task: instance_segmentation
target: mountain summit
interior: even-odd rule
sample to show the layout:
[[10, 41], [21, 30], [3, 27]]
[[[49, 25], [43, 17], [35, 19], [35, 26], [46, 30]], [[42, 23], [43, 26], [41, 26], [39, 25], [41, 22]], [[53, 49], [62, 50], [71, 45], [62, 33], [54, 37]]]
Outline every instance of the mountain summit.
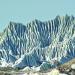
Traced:
[[43, 22], [38, 20], [35, 20], [31, 22], [26, 25], [24, 25], [20, 23], [10, 22], [8, 26], [6, 27], [2, 33], [0, 33], [0, 60], [4, 59], [7, 63], [13, 63], [13, 66], [23, 68], [27, 66], [31, 67], [34, 66], [39, 66], [44, 62], [48, 62], [52, 63], [55, 60], [59, 61], [62, 64], [74, 58], [75, 56], [75, 17], [66, 15], [62, 17], [58, 16], [55, 16], [57, 17], [53, 20]]

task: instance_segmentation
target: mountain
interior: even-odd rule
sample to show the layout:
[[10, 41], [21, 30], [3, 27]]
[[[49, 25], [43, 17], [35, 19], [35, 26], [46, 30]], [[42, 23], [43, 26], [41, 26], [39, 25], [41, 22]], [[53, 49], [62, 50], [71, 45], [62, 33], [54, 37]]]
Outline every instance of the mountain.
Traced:
[[[6, 27], [2, 33], [0, 33], [0, 59], [5, 59], [7, 63], [13, 63], [13, 66], [23, 68], [27, 66], [31, 67], [34, 66], [38, 66], [42, 64], [44, 62], [50, 62], [51, 64], [55, 64], [55, 61], [60, 62], [58, 63], [62, 64], [74, 58], [75, 58], [75, 18], [74, 16], [70, 16], [66, 15], [62, 17], [57, 15], [55, 19], [43, 22], [36, 19], [25, 25], [21, 23], [10, 22], [8, 26]], [[11, 58], [11, 62], [10, 60]], [[19, 63], [16, 63], [17, 62]]]

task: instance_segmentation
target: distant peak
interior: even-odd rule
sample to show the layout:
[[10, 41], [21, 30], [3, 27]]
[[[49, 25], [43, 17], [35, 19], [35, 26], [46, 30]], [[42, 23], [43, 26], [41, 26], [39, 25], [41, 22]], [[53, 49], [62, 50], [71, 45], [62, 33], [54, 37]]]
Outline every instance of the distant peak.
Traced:
[[31, 21], [37, 23], [38, 22], [42, 22], [40, 20], [36, 19], [35, 19]]
[[14, 25], [21, 24], [23, 23], [19, 23], [11, 21], [10, 20], [9, 25]]

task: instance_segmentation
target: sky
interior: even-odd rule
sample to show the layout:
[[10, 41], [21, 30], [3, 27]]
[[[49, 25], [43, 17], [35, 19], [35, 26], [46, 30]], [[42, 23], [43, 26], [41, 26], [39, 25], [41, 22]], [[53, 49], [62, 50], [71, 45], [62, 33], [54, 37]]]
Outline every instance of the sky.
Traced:
[[63, 16], [67, 14], [70, 15], [74, 15], [75, 17], [75, 0], [0, 0], [0, 32], [2, 32], [4, 28], [8, 25], [10, 21], [17, 22], [25, 24], [35, 19], [42, 20], [40, 21], [45, 21], [50, 20], [54, 18], [58, 15]]

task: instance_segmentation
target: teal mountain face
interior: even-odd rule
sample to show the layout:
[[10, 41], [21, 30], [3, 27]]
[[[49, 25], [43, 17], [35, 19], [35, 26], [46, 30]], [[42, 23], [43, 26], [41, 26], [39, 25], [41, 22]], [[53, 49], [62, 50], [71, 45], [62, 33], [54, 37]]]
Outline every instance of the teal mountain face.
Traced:
[[13, 63], [14, 68], [15, 67], [18, 67], [23, 68], [27, 66], [31, 67], [34, 66], [39, 66], [44, 62], [50, 62], [52, 65], [54, 62], [54, 60], [56, 60], [60, 62], [62, 64], [74, 58], [75, 58], [75, 17], [66, 15], [66, 16], [61, 17], [59, 16], [55, 16], [57, 17], [53, 20], [43, 22], [35, 19], [35, 20], [31, 22], [26, 25], [20, 24], [22, 23], [18, 23], [10, 22], [9, 24], [4, 30], [1, 34], [0, 32], [0, 60], [4, 59], [7, 63]]

